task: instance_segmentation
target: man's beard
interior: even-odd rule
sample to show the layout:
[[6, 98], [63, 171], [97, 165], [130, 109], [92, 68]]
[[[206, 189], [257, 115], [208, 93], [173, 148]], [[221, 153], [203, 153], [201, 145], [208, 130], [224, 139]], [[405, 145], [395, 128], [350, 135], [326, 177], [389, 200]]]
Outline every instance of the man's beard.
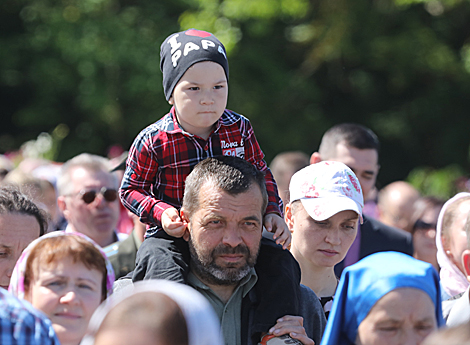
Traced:
[[[188, 240], [191, 258], [191, 268], [201, 280], [207, 283], [217, 285], [236, 285], [245, 277], [246, 277], [254, 266], [256, 262], [258, 251], [253, 254], [247, 246], [243, 244], [241, 244], [234, 248], [221, 244], [216, 247], [209, 253], [202, 251], [194, 245], [192, 238]], [[239, 267], [237, 263], [232, 265], [228, 264], [226, 267], [222, 267], [216, 264], [216, 257], [222, 254], [244, 254], [246, 260], [243, 266]]]

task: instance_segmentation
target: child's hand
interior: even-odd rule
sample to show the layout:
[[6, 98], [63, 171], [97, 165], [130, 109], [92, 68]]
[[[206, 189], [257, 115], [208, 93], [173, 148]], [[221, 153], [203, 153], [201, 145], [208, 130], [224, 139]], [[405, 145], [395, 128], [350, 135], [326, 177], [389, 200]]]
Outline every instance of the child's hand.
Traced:
[[187, 223], [181, 219], [178, 210], [175, 208], [167, 208], [163, 213], [161, 219], [162, 226], [164, 230], [168, 235], [179, 238], [182, 237], [187, 241], [189, 237], [189, 233], [186, 228], [187, 228]]
[[293, 339], [299, 340], [302, 344], [307, 345], [315, 345], [314, 341], [307, 336], [305, 329], [303, 326], [303, 318], [299, 316], [293, 316], [287, 315], [279, 319], [278, 318], [276, 325], [272, 327], [268, 332], [276, 336], [280, 336], [285, 334], [289, 334]]
[[264, 216], [264, 225], [267, 231], [274, 232], [273, 238], [277, 244], [282, 244], [283, 248], [286, 249], [288, 248], [291, 242], [291, 234], [283, 218], [278, 215], [274, 213], [271, 213]]

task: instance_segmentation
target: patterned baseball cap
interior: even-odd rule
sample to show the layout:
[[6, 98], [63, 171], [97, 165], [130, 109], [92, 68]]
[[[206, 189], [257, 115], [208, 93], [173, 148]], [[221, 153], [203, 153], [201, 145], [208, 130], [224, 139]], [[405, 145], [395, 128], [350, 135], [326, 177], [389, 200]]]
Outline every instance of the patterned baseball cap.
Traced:
[[320, 221], [328, 219], [337, 213], [346, 210], [352, 210], [358, 214], [362, 224], [362, 211], [364, 204], [362, 192], [360, 184], [354, 172], [347, 166], [341, 162], [327, 161], [323, 161], [318, 163], [307, 166], [296, 173], [292, 176], [289, 187], [290, 197], [291, 202], [300, 200], [308, 214], [315, 220]]

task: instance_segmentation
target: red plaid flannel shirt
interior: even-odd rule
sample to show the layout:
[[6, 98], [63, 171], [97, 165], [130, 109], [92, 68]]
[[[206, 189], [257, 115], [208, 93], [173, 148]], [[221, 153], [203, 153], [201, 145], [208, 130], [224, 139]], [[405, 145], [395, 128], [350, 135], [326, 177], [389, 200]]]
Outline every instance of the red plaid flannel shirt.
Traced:
[[127, 165], [120, 189], [120, 196], [123, 203], [127, 208], [140, 217], [141, 221], [152, 226], [160, 227], [162, 213], [169, 207], [181, 208], [184, 189], [184, 181], [195, 165], [206, 158], [223, 155], [239, 155], [254, 165], [265, 174], [266, 185], [268, 194], [268, 204], [266, 213], [276, 213], [282, 216], [282, 201], [278, 195], [277, 186], [271, 173], [264, 160], [264, 155], [260, 148], [248, 118], [226, 109], [216, 124], [216, 128], [209, 137], [207, 141], [184, 131], [177, 122], [173, 107], [169, 113], [140, 132], [131, 147], [127, 161]]

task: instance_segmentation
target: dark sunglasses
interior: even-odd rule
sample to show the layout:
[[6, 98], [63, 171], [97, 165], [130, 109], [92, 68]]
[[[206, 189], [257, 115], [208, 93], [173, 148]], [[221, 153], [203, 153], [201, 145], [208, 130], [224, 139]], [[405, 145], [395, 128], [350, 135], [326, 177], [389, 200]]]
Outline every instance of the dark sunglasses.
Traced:
[[424, 230], [435, 229], [437, 228], [437, 224], [435, 223], [428, 223], [418, 219], [415, 224], [413, 228], [415, 231]]
[[105, 187], [104, 187], [100, 189], [102, 190], [97, 191], [93, 190], [88, 191], [82, 190], [79, 194], [81, 198], [85, 203], [85, 204], [89, 204], [93, 202], [96, 198], [98, 194], [102, 194], [104, 199], [108, 202], [113, 202], [117, 199], [118, 195], [118, 191], [115, 189], [109, 189]]

